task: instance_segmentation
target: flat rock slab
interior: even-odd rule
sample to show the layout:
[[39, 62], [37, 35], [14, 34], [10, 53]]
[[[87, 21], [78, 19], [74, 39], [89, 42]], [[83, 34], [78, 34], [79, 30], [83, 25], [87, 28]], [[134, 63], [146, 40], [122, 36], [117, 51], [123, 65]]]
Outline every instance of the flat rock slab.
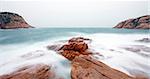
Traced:
[[87, 56], [78, 56], [80, 57], [76, 57], [72, 62], [72, 66], [71, 75], [72, 79], [136, 79], [132, 77], [131, 77], [124, 73], [114, 69], [108, 66], [101, 62], [91, 58]]
[[55, 73], [51, 71], [51, 67], [47, 65], [43, 64], [35, 64], [37, 65], [32, 65], [23, 67], [18, 70], [8, 74], [2, 75], [1, 74], [0, 79], [64, 79], [62, 78], [56, 78], [55, 74], [53, 74]]

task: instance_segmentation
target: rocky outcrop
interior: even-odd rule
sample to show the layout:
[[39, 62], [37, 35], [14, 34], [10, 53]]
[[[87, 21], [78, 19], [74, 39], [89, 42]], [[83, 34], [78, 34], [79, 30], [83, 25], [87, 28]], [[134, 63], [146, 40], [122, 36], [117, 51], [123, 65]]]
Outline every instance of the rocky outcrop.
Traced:
[[87, 55], [92, 54], [86, 49], [88, 49], [88, 45], [84, 42], [86, 41], [90, 41], [90, 39], [86, 39], [81, 37], [76, 37], [78, 38], [73, 38], [68, 41], [68, 44], [63, 45], [59, 50], [60, 54], [67, 58], [67, 59], [72, 60], [77, 56], [82, 55]]
[[11, 29], [24, 28], [30, 28], [33, 27], [29, 25], [23, 18], [23, 17], [15, 13], [7, 12], [0, 12], [0, 29]]
[[51, 72], [50, 66], [43, 64], [35, 64], [37, 65], [32, 65], [20, 68], [20, 69], [9, 74], [4, 75], [0, 76], [0, 79], [50, 79], [48, 78], [53, 79], [54, 79], [55, 75], [52, 71]]
[[121, 28], [134, 29], [150, 29], [150, 15], [144, 15], [146, 16], [142, 16], [134, 19], [129, 19], [121, 22], [114, 27], [115, 28]]
[[80, 37], [76, 37], [78, 38], [73, 38], [69, 40], [67, 44], [65, 44], [61, 47], [59, 47], [59, 50], [57, 46], [58, 45], [49, 46], [51, 49], [52, 51], [54, 48], [55, 52], [57, 47], [58, 50], [56, 51], [58, 52], [63, 56], [69, 60], [71, 61], [71, 79], [148, 79], [144, 77], [139, 76], [141, 77], [135, 78], [130, 76], [124, 73], [110, 67], [103, 63], [104, 62], [99, 61], [92, 57], [92, 56], [94, 53], [90, 51], [89, 52], [89, 47], [87, 42], [89, 42], [92, 40]]

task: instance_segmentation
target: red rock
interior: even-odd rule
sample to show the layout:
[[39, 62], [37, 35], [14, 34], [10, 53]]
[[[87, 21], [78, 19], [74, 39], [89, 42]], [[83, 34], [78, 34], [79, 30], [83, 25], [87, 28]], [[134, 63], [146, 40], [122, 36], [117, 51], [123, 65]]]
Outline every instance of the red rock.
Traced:
[[[135, 78], [132, 77], [124, 73], [112, 68], [101, 62], [95, 59], [91, 58], [92, 52], [88, 50], [88, 44], [84, 41], [86, 41], [86, 39], [81, 37], [76, 37], [78, 38], [73, 38], [68, 41], [68, 44], [63, 45], [59, 50], [60, 54], [72, 62], [71, 67], [71, 79], [147, 79], [146, 77], [142, 77], [142, 76]], [[88, 38], [87, 40], [89, 40]]]
[[71, 43], [64, 45], [63, 46], [60, 50], [72, 50], [80, 52], [87, 50], [88, 48], [87, 44], [84, 42], [71, 42]]
[[91, 58], [88, 56], [78, 56], [80, 57], [75, 57], [77, 58], [73, 59], [72, 63], [71, 76], [72, 79], [133, 79], [135, 78], [131, 77], [124, 73], [114, 69], [108, 66], [101, 62]]
[[55, 76], [54, 72], [51, 71], [50, 66], [43, 64], [38, 64], [36, 65], [32, 65], [23, 67], [18, 70], [11, 73], [0, 76], [0, 79], [56, 79]]
[[68, 59], [69, 60], [73, 60], [75, 57], [80, 55], [81, 54], [77, 51], [69, 50], [63, 50], [61, 53], [61, 55]]
[[68, 41], [68, 44], [61, 46], [63, 47], [59, 49], [62, 50], [72, 50], [80, 52], [82, 52], [88, 49], [88, 46], [85, 42], [85, 40], [90, 40], [82, 37], [76, 37], [78, 38], [73, 38]]
[[70, 60], [73, 60], [76, 56], [83, 55], [89, 55], [90, 53], [88, 50], [87, 52], [88, 46], [85, 42], [85, 40], [90, 40], [85, 38], [79, 37], [76, 38], [73, 38], [68, 41], [68, 44], [63, 45], [59, 50], [61, 53], [59, 54], [61, 54], [65, 57]]
[[134, 29], [150, 29], [150, 15], [144, 15], [146, 16], [142, 16], [134, 19], [124, 20], [126, 21], [121, 22], [114, 27], [115, 28], [121, 28]]

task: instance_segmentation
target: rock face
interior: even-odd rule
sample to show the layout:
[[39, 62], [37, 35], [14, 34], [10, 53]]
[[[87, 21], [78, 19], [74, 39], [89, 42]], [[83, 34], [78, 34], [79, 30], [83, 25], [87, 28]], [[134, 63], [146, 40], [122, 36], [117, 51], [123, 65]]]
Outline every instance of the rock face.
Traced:
[[29, 25], [23, 18], [23, 17], [17, 14], [8, 12], [0, 12], [0, 29], [10, 29], [23, 28], [30, 28], [33, 27]]
[[49, 79], [49, 78], [53, 79], [54, 77], [54, 73], [50, 71], [50, 66], [42, 64], [36, 64], [38, 65], [33, 65], [24, 67], [16, 71], [9, 74], [4, 75], [0, 76], [0, 79]]
[[144, 15], [146, 16], [142, 16], [134, 19], [129, 19], [121, 22], [114, 27], [115, 28], [121, 28], [134, 29], [150, 29], [150, 15]]

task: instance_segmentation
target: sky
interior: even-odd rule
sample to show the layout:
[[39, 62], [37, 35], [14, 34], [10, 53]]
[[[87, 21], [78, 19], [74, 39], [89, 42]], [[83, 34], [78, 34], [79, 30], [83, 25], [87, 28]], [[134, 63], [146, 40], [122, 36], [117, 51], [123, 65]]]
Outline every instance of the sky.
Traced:
[[0, 11], [2, 12], [6, 11], [9, 12], [13, 12], [18, 14], [24, 17], [25, 20], [31, 25], [37, 27], [112, 27], [114, 26], [121, 21], [128, 19], [150, 14], [150, 6], [148, 6], [148, 4], [150, 5], [150, 0], [0, 0]]

